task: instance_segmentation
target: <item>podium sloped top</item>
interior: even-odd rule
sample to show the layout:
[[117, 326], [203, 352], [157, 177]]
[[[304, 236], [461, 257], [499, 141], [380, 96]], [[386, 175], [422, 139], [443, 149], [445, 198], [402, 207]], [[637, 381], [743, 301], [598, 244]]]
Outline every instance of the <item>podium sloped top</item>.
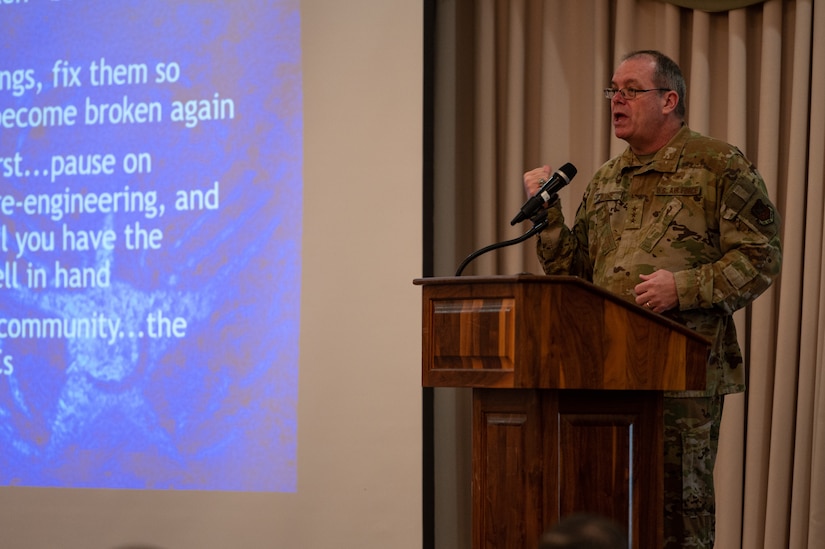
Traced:
[[522, 274], [510, 276], [476, 276], [421, 278], [413, 281], [422, 287], [422, 385], [428, 387], [466, 387], [676, 391], [704, 389], [707, 363], [711, 343], [707, 338], [665, 317], [623, 300], [611, 293], [577, 277]]

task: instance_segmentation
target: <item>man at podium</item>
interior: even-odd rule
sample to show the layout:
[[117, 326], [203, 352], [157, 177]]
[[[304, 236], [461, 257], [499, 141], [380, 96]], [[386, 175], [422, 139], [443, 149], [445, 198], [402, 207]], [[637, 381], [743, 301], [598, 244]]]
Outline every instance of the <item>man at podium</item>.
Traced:
[[[565, 224], [558, 200], [546, 210], [548, 225], [538, 236], [537, 253], [546, 274], [580, 276], [626, 299], [683, 324], [712, 340], [705, 391], [666, 393], [664, 402], [665, 430], [665, 547], [713, 547], [715, 526], [713, 476], [724, 395], [745, 390], [745, 372], [732, 315], [765, 291], [781, 270], [780, 219], [758, 171], [736, 147], [692, 131], [685, 123], [686, 84], [678, 64], [658, 51], [635, 51], [622, 58], [604, 95], [610, 100], [614, 133], [629, 144], [623, 153], [605, 163], [591, 179], [571, 226]], [[550, 176], [550, 167], [544, 166], [524, 173], [525, 192], [532, 198]]]

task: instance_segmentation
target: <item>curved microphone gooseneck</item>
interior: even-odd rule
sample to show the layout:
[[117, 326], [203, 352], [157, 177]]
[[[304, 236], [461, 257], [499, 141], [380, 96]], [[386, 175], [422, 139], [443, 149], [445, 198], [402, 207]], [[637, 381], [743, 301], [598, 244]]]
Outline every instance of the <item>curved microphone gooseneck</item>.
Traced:
[[493, 244], [478, 250], [467, 256], [458, 268], [455, 275], [456, 277], [460, 276], [465, 267], [473, 260], [483, 254], [493, 250], [520, 243], [544, 229], [548, 223], [547, 216], [543, 215], [541, 220], [535, 223], [532, 228], [523, 235], [517, 238], [506, 241]]

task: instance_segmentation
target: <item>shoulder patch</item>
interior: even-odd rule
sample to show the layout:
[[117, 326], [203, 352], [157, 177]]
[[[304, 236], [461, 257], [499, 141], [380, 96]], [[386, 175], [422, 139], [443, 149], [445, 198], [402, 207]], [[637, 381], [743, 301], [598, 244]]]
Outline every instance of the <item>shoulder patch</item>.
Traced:
[[758, 199], [753, 205], [750, 211], [753, 216], [759, 224], [765, 226], [774, 223], [774, 216], [773, 207], [770, 205], [765, 203], [762, 199]]

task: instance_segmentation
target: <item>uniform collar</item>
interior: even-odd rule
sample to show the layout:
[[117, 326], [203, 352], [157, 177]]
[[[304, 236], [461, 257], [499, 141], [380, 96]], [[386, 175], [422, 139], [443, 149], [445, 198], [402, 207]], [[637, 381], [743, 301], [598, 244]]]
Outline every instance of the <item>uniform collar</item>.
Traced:
[[628, 146], [621, 156], [622, 163], [628, 169], [637, 169], [637, 173], [641, 174], [649, 171], [653, 171], [665, 173], [671, 173], [676, 172], [681, 154], [692, 132], [685, 123], [666, 145], [656, 152], [652, 158], [645, 162], [639, 159]]

